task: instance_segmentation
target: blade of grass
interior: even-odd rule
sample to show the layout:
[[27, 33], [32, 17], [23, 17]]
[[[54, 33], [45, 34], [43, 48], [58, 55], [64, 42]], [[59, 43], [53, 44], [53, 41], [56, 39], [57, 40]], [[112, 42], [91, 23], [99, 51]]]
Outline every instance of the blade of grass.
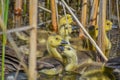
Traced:
[[0, 17], [0, 24], [2, 28], [3, 32], [2, 45], [2, 73], [1, 71], [2, 75], [2, 80], [4, 80], [4, 68], [5, 56], [5, 51], [6, 39], [6, 28], [4, 23]]
[[9, 4], [9, 0], [5, 0], [4, 5], [4, 10], [5, 8], [4, 13], [4, 22], [5, 26], [7, 26], [8, 14]]
[[5, 0], [4, 3], [4, 21], [3, 23], [1, 18], [1, 27], [4, 27], [2, 28], [3, 30], [3, 38], [2, 43], [3, 41], [2, 46], [2, 80], [4, 80], [4, 76], [5, 68], [4, 70], [5, 66], [4, 64], [5, 62], [5, 53], [6, 39], [6, 29], [8, 17], [8, 12], [9, 4], [9, 0]]
[[0, 17], [2, 14], [2, 1], [0, 0]]

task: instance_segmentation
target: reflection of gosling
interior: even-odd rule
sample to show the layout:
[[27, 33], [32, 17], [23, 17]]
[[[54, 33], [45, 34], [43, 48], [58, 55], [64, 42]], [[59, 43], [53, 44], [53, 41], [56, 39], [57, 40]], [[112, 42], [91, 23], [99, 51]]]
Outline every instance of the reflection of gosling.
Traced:
[[56, 59], [52, 57], [48, 56], [46, 57], [41, 58], [43, 59], [38, 59], [37, 62], [37, 71], [38, 69], [39, 73], [42, 73], [48, 75], [56, 75], [61, 73], [63, 69], [63, 65], [60, 63], [61, 62]]
[[62, 62], [63, 62], [63, 59], [59, 52], [58, 52], [56, 48], [60, 45], [65, 44], [67, 44], [67, 42], [63, 40], [62, 41], [62, 37], [58, 35], [52, 35], [48, 37], [47, 44], [47, 49], [50, 55], [51, 56]]
[[112, 75], [112, 70], [108, 68], [104, 68], [104, 69], [97, 70], [99, 69], [95, 70], [91, 70], [86, 72], [81, 75], [80, 80], [115, 80], [115, 78], [113, 74]]

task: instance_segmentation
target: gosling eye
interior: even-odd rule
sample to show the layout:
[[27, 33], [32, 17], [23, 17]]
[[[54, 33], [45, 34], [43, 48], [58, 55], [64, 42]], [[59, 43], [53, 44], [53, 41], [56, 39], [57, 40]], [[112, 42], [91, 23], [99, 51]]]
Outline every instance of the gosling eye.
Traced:
[[59, 38], [56, 38], [56, 40], [59, 40]]
[[68, 29], [66, 26], [65, 29]]
[[109, 25], [109, 23], [106, 24]]
[[67, 48], [67, 50], [71, 50], [71, 48]]

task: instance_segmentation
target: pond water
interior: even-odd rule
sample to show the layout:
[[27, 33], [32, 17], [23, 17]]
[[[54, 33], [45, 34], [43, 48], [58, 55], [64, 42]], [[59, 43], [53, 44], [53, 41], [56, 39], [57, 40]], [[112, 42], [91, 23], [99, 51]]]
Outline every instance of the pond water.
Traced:
[[[120, 80], [120, 73], [119, 76], [117, 72], [115, 75], [117, 78], [118, 79], [114, 79], [112, 75], [110, 77], [109, 72], [107, 75], [103, 73], [95, 74], [94, 73], [95, 76], [94, 77], [91, 75], [87, 76], [90, 77], [86, 79], [86, 78], [79, 76], [81, 75], [71, 73], [63, 72], [64, 73], [54, 76], [50, 76], [43, 74], [41, 74], [39, 75], [37, 80]], [[25, 73], [21, 72], [19, 72], [16, 78], [16, 80], [28, 80], [28, 79]], [[12, 72], [6, 75], [5, 76], [5, 80], [14, 80], [16, 75], [16, 72]], [[109, 76], [109, 78], [107, 77], [105, 76]], [[1, 77], [0, 79], [1, 80]]]
[[80, 75], [74, 74], [63, 74], [65, 75], [61, 74], [56, 76], [51, 76], [41, 75], [41, 77], [37, 80], [82, 80], [78, 78], [80, 78]]
[[[37, 80], [81, 80], [79, 79], [80, 75], [74, 74], [63, 74], [65, 73], [53, 76], [49, 76], [44, 74], [40, 74], [40, 77], [39, 75]], [[21, 72], [17, 75], [17, 76], [16, 80], [28, 80], [26, 74]], [[5, 80], [14, 80], [16, 75], [15, 71], [14, 73], [13, 71], [12, 73], [5, 75]], [[0, 79], [1, 80], [1, 77]]]

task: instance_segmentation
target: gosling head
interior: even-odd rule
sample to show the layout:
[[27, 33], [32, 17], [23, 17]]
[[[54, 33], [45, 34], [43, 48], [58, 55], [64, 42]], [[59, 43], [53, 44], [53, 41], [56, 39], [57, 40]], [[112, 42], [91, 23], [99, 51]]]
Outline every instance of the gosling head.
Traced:
[[[60, 26], [66, 24], [71, 24], [73, 21], [72, 16], [69, 14], [64, 15], [66, 16], [61, 17], [59, 22]], [[66, 22], [66, 20], [67, 20], [67, 21]]]
[[72, 47], [68, 45], [69, 46], [64, 46], [64, 51], [62, 52], [70, 54], [71, 53], [76, 53], [76, 52]]
[[75, 55], [76, 53], [75, 49], [74, 49], [69, 45], [65, 45], [67, 46], [60, 46], [59, 48], [61, 52], [61, 54], [65, 56], [72, 57], [74, 53]]
[[53, 34], [55, 35], [53, 35], [49, 36], [47, 41], [50, 46], [55, 47], [59, 46], [60, 45], [64, 45], [69, 43], [65, 41], [65, 39], [64, 41], [60, 35]]
[[95, 34], [95, 31], [98, 31], [98, 26], [96, 26], [92, 25], [88, 27], [89, 33], [91, 34]]
[[89, 34], [94, 38], [96, 38], [98, 35], [98, 26], [96, 25], [90, 25], [88, 28]]
[[59, 34], [63, 36], [67, 36], [72, 33], [72, 26], [68, 24], [65, 25], [60, 27], [59, 32]]
[[[98, 35], [98, 26], [97, 25], [93, 26], [95, 25], [91, 25], [88, 29], [91, 35], [92, 34], [96, 34], [96, 38]], [[112, 22], [108, 20], [106, 20], [106, 24], [104, 28], [105, 28], [105, 32], [107, 32], [111, 30], [112, 28]]]
[[112, 22], [110, 20], [106, 20], [105, 32], [106, 31], [108, 31], [112, 29]]

